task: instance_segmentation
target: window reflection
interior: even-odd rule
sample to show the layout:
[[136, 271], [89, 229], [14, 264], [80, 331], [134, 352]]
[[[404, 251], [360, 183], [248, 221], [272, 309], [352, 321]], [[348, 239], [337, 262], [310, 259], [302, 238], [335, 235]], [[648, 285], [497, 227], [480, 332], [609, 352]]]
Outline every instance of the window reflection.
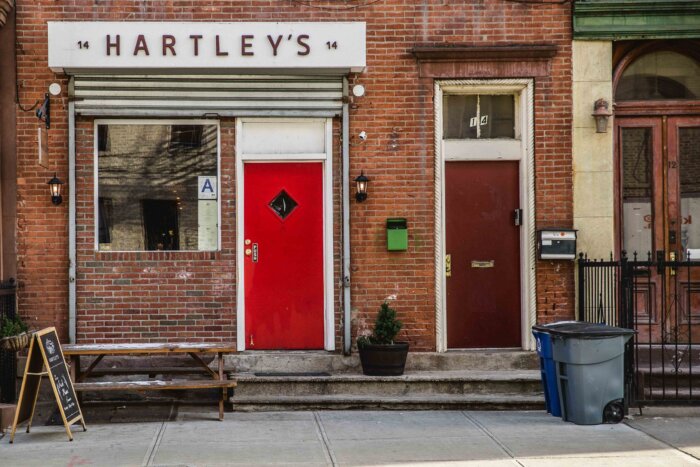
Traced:
[[695, 250], [690, 252], [693, 260], [700, 260], [700, 127], [678, 128], [678, 150], [680, 165], [679, 169], [680, 179], [681, 214], [681, 243], [683, 251], [687, 256], [688, 249]]
[[615, 97], [617, 101], [630, 100], [688, 99], [700, 99], [700, 63], [682, 54], [669, 51], [661, 51], [647, 54], [634, 61], [623, 73], [617, 87]]
[[[213, 125], [192, 125], [110, 124], [98, 126], [98, 194], [99, 198], [97, 232], [100, 250], [129, 251], [154, 250], [215, 250], [218, 246], [218, 195], [212, 197], [217, 175], [217, 127]], [[206, 196], [200, 196], [199, 185], [202, 177], [208, 177], [213, 184]]]
[[652, 208], [652, 133], [651, 128], [621, 128], [622, 167], [623, 181], [622, 191], [623, 211], [623, 249], [631, 254], [635, 252], [641, 255], [645, 255], [652, 250], [653, 215]]
[[445, 139], [478, 139], [515, 138], [515, 95], [448, 95], [444, 97], [443, 108], [443, 130]]

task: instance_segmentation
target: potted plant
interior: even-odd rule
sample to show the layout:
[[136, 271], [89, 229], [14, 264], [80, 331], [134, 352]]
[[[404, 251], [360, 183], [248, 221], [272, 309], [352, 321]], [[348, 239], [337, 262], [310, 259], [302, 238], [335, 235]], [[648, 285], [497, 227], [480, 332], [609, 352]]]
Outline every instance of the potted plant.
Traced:
[[395, 342], [396, 337], [404, 324], [396, 318], [396, 311], [390, 307], [386, 301], [381, 305], [371, 336], [361, 336], [356, 340], [364, 375], [381, 376], [394, 376], [403, 375], [409, 346], [407, 342]]
[[10, 319], [5, 316], [0, 324], [0, 345], [4, 350], [13, 351], [15, 352], [23, 349], [28, 345], [30, 336], [28, 332], [28, 327], [21, 318], [19, 316]]

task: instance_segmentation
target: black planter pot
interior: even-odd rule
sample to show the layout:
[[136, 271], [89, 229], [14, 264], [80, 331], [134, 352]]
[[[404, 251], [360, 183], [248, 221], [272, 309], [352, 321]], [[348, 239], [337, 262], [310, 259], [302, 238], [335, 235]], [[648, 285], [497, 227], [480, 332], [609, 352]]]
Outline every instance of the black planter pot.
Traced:
[[377, 376], [394, 376], [403, 375], [409, 346], [408, 343], [396, 343], [389, 345], [367, 344], [363, 345], [358, 348], [364, 375]]

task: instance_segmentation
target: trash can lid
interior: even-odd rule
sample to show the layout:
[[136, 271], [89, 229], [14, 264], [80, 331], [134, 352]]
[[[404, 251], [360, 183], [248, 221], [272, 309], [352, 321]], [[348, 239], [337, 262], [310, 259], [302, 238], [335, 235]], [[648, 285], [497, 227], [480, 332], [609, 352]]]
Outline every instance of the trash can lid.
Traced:
[[545, 328], [552, 336], [568, 337], [587, 338], [592, 339], [631, 335], [636, 334], [635, 330], [625, 328], [615, 327], [603, 324], [584, 322], [564, 322], [560, 323], [556, 323]]
[[532, 330], [540, 332], [549, 333], [553, 329], [559, 326], [565, 325], [573, 323], [578, 323], [578, 321], [567, 320], [569, 321], [560, 321], [552, 323], [536, 325], [532, 326]]

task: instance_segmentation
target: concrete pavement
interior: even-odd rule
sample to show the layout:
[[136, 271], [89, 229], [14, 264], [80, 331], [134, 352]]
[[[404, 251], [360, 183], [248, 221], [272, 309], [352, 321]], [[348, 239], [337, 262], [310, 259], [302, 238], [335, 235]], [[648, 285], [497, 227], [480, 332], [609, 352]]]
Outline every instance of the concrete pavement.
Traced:
[[[0, 441], [0, 465], [4, 467], [25, 466], [67, 466], [90, 465], [106, 466], [139, 465], [167, 466], [200, 465], [386, 465], [551, 466], [565, 465], [666, 466], [700, 465], [700, 413], [650, 413], [644, 416], [634, 416], [623, 425], [576, 426], [540, 412], [416, 411], [343, 411], [227, 413], [225, 422], [218, 422], [215, 410], [198, 407], [162, 408], [149, 415], [147, 408], [87, 408], [88, 432], [76, 427], [73, 442], [68, 442], [62, 426], [38, 426], [29, 434], [19, 430], [12, 446], [7, 436]], [[157, 421], [143, 422], [148, 416]]]

